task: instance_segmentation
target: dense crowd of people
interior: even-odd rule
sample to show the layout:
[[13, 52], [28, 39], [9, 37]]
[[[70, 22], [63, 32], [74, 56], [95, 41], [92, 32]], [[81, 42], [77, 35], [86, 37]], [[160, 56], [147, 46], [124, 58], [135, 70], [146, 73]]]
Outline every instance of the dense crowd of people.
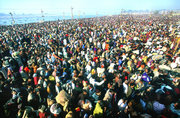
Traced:
[[113, 16], [83, 19], [66, 20], [60, 21], [39, 23], [15, 25], [11, 26], [0, 26], [0, 62], [1, 70], [5, 70], [0, 76], [0, 108], [2, 117], [33, 118], [107, 118], [105, 117], [113, 118], [175, 118], [180, 117], [180, 87], [179, 83], [180, 71], [180, 52], [179, 48], [180, 44], [180, 27], [177, 23], [180, 17], [179, 16], [139, 15], [119, 15]]

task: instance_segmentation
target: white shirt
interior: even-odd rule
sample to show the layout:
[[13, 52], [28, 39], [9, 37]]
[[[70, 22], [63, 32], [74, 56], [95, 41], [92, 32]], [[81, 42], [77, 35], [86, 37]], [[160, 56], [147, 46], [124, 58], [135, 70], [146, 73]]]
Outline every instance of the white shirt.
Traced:
[[85, 52], [83, 51], [81, 51], [81, 55], [84, 56]]
[[93, 65], [91, 66], [95, 67], [95, 65], [96, 65], [94, 61], [90, 63]]
[[56, 83], [60, 82], [60, 80], [58, 76], [55, 77]]
[[177, 57], [175, 63], [179, 65], [177, 66], [180, 66], [180, 57]]
[[92, 42], [92, 38], [89, 38], [89, 42], [91, 43]]
[[67, 40], [65, 38], [63, 41], [64, 46], [65, 45], [67, 45]]
[[86, 71], [87, 72], [89, 73], [91, 70], [91, 66], [89, 64], [85, 67]]
[[45, 80], [43, 83], [43, 87], [46, 88], [47, 86], [47, 82]]
[[41, 79], [38, 80], [38, 85], [43, 85], [43, 80]]
[[126, 101], [124, 104], [123, 99], [120, 99], [118, 102], [118, 106], [120, 110], [124, 109], [127, 105]]
[[114, 72], [114, 65], [116, 64], [113, 63], [112, 62], [108, 68], [109, 71], [107, 72], [112, 73]]
[[104, 82], [104, 80], [100, 81], [102, 82], [97, 82], [96, 80], [91, 77], [89, 80], [89, 83], [93, 85], [94, 86], [101, 86]]
[[86, 52], [85, 56], [87, 63], [89, 61], [88, 54]]
[[123, 58], [122, 60], [123, 62], [126, 58], [126, 55], [123, 55], [122, 58]]
[[124, 93], [127, 94], [128, 90], [128, 85], [124, 83], [123, 82]]
[[99, 41], [97, 44], [97, 47], [101, 49], [101, 43]]
[[55, 89], [57, 94], [59, 94], [60, 90], [60, 88], [56, 85], [55, 84]]
[[99, 68], [98, 66], [97, 71], [98, 77], [102, 77], [103, 72], [104, 74], [105, 68]]
[[107, 43], [103, 42], [102, 47], [102, 49], [105, 49], [106, 44]]
[[108, 102], [112, 100], [112, 92], [111, 94], [110, 90], [109, 88], [106, 92], [105, 97], [104, 95], [103, 101], [108, 101]]

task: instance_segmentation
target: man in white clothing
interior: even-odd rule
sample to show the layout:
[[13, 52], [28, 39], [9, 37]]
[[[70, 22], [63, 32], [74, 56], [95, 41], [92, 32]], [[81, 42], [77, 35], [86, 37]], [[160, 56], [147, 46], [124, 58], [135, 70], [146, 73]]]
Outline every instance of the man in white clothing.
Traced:
[[88, 63], [85, 68], [87, 73], [89, 74], [91, 71], [91, 62], [88, 62]]
[[123, 84], [124, 92], [126, 95], [128, 91], [128, 84], [127, 86], [128, 82], [126, 79]]

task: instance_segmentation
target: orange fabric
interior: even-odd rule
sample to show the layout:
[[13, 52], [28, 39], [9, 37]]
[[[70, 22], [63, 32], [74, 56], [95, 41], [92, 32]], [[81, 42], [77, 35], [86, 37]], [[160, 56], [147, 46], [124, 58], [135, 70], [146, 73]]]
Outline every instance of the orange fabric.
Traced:
[[106, 44], [105, 49], [108, 50], [109, 50], [109, 44]]
[[141, 68], [145, 68], [145, 65], [141, 65]]
[[34, 72], [35, 74], [37, 70], [37, 66], [34, 66], [33, 70]]
[[29, 71], [30, 71], [28, 67], [25, 67], [24, 70], [27, 74]]

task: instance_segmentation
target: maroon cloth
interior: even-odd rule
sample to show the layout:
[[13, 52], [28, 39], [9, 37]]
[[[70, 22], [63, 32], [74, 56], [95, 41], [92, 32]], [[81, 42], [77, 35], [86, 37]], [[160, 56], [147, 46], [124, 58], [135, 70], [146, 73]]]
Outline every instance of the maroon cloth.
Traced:
[[141, 61], [138, 61], [137, 66], [137, 68], [139, 68], [141, 64]]
[[179, 88], [175, 88], [174, 90], [177, 95], [179, 95], [180, 93], [180, 89]]

